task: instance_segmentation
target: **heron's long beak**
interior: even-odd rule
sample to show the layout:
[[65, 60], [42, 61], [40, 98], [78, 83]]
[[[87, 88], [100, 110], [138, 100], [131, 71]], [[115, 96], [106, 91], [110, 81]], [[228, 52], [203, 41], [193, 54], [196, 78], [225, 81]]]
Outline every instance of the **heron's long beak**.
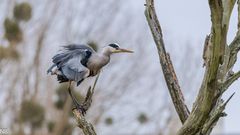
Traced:
[[122, 48], [118, 48], [120, 49], [114, 51], [114, 53], [133, 53], [133, 51], [126, 49]]

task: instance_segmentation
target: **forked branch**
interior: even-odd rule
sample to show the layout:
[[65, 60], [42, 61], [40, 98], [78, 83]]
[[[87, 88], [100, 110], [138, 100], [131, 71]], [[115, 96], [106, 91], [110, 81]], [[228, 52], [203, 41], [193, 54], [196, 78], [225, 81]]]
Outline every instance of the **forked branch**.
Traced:
[[232, 77], [227, 77], [229, 70], [230, 52], [232, 48], [228, 47], [226, 43], [230, 17], [236, 0], [208, 0], [211, 13], [211, 18], [212, 26], [211, 33], [207, 36], [205, 44], [203, 57], [204, 59], [204, 64], [206, 67], [205, 74], [197, 97], [193, 106], [193, 108], [190, 114], [184, 102], [184, 100], [173, 66], [169, 56], [165, 49], [161, 27], [155, 12], [154, 4], [153, 0], [146, 0], [146, 7], [145, 14], [154, 39], [155, 43], [157, 47], [160, 61], [164, 76], [173, 102], [176, 110], [181, 121], [182, 121], [183, 125], [177, 133], [179, 135], [202, 135], [202, 133], [207, 135], [211, 133], [211, 130], [214, 126], [220, 117], [227, 103], [231, 98], [224, 104], [220, 104], [223, 86], [227, 87], [240, 76], [238, 73], [233, 75]]

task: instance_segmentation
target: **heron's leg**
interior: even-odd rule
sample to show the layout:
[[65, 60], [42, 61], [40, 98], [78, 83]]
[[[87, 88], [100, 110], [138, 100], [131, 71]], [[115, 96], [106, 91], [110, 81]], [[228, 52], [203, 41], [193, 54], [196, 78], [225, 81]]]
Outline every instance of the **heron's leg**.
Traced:
[[80, 105], [77, 101], [77, 99], [73, 96], [71, 88], [71, 81], [69, 81], [68, 89], [69, 95], [70, 95], [75, 106], [79, 106]]
[[71, 80], [69, 83], [68, 89], [69, 95], [70, 95], [75, 106], [77, 110], [81, 111], [81, 112], [84, 116], [86, 113], [86, 108], [85, 110], [84, 106], [80, 105], [77, 101], [77, 99], [73, 96], [72, 91], [70, 87], [71, 87]]
[[82, 83], [84, 79], [81, 80], [77, 82], [77, 85], [78, 87], [81, 83], [81, 81]]

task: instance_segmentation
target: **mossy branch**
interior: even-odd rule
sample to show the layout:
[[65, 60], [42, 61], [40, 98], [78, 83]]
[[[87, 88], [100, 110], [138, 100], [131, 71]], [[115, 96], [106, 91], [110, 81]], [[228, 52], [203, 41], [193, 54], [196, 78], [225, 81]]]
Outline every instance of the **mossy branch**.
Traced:
[[162, 30], [155, 12], [154, 4], [153, 0], [146, 0], [146, 5], [145, 15], [147, 19], [148, 24], [151, 30], [155, 43], [157, 47], [160, 61], [165, 79], [173, 102], [176, 110], [183, 125], [177, 133], [177, 135], [195, 135], [210, 134], [212, 129], [218, 121], [220, 115], [223, 111], [227, 103], [231, 99], [232, 95], [226, 103], [222, 105], [220, 104], [222, 92], [221, 90], [223, 87], [223, 82], [226, 82], [225, 86], [231, 85], [238, 77], [238, 73], [229, 78], [227, 77], [228, 75], [229, 67], [228, 69], [230, 54], [230, 49], [226, 43], [227, 35], [231, 13], [236, 0], [208, 0], [211, 13], [211, 17], [212, 25], [211, 33], [207, 36], [205, 44], [203, 57], [205, 62], [203, 63], [206, 67], [204, 78], [201, 85], [200, 89], [192, 110], [190, 115], [184, 101], [184, 99], [179, 86], [175, 72], [168, 53], [166, 52], [163, 40]]
[[73, 113], [77, 122], [78, 127], [81, 128], [84, 134], [85, 135], [96, 135], [96, 133], [92, 124], [88, 122], [87, 121], [82, 113], [77, 110], [78, 109], [73, 109]]

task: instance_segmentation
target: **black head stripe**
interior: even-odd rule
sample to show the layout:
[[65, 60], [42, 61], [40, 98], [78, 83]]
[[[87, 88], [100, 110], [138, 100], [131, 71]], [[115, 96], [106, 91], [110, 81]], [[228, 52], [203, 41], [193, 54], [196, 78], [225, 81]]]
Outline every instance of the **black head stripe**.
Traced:
[[87, 67], [87, 63], [89, 58], [90, 58], [92, 54], [93, 53], [87, 50], [84, 52], [86, 53], [84, 58], [80, 61], [82, 65], [85, 65], [83, 66]]
[[87, 50], [86, 51], [86, 56], [84, 57], [89, 58], [90, 58], [90, 57], [92, 53], [91, 51]]
[[119, 46], [115, 44], [109, 44], [109, 46], [110, 46], [117, 49], [119, 48]]

